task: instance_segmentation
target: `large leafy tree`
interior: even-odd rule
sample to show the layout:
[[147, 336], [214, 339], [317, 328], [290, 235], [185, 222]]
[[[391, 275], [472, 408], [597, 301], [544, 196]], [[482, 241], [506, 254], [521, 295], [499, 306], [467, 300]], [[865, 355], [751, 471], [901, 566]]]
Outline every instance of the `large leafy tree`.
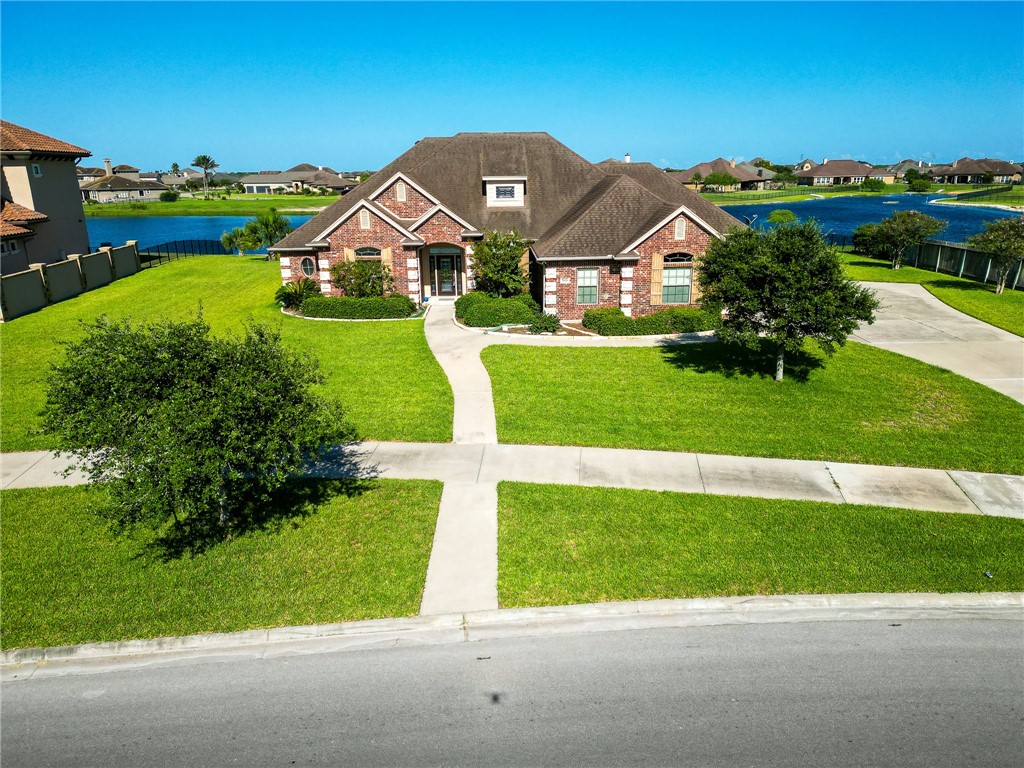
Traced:
[[510, 297], [524, 292], [528, 286], [528, 278], [523, 261], [530, 242], [521, 237], [515, 229], [510, 231], [486, 231], [484, 237], [474, 248], [472, 258], [477, 290], [499, 297]]
[[873, 294], [845, 277], [835, 249], [826, 243], [816, 222], [806, 222], [801, 224], [785, 225], [763, 232], [752, 229], [738, 231], [721, 240], [715, 240], [696, 266], [705, 308], [713, 312], [727, 311], [719, 335], [724, 343], [738, 343], [756, 349], [765, 337], [774, 343], [776, 352], [775, 381], [783, 380], [786, 353], [802, 350], [806, 338], [813, 338], [827, 355], [831, 355], [862, 322], [872, 323], [878, 303]]
[[937, 235], [945, 229], [947, 222], [916, 211], [898, 211], [878, 224], [872, 235], [874, 247], [891, 259], [892, 269], [899, 269], [906, 253], [910, 247], [921, 244], [926, 240]]
[[734, 186], [739, 183], [738, 179], [726, 172], [722, 171], [714, 171], [707, 176], [704, 180], [704, 186], [709, 187], [716, 188], [720, 191], [727, 187]]
[[783, 166], [772, 166], [772, 169], [776, 172], [772, 182], [781, 187], [784, 187], [788, 184], [796, 184], [798, 180], [794, 171], [790, 168]]
[[996, 294], [1003, 293], [1010, 272], [1024, 257], [1024, 217], [1017, 217], [985, 222], [985, 231], [967, 238], [969, 244], [989, 254], [996, 271]]
[[203, 154], [197, 156], [193, 161], [194, 166], [200, 168], [203, 172], [204, 194], [204, 199], [209, 197], [208, 187], [210, 171], [220, 166], [215, 162], [211, 156]]
[[104, 316], [84, 328], [84, 338], [68, 346], [66, 359], [50, 372], [44, 416], [45, 428], [56, 436], [59, 449], [72, 455], [94, 483], [107, 487], [112, 499], [109, 515], [118, 526], [148, 525], [193, 547], [245, 530], [260, 514], [275, 491], [310, 458], [318, 457], [328, 446], [354, 438], [340, 405], [320, 398], [312, 389], [323, 381], [312, 361], [284, 348], [276, 331], [253, 324], [241, 338], [214, 338], [201, 316], [189, 322], [162, 322], [134, 328], [127, 320], [112, 322]]

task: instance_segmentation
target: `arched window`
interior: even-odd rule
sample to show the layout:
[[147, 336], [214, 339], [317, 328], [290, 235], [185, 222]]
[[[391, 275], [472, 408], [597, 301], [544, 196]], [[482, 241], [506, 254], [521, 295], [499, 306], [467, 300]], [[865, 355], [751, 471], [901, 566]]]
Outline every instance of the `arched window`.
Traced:
[[315, 275], [316, 267], [314, 260], [308, 256], [302, 259], [300, 265], [301, 271], [306, 278], [311, 278]]
[[369, 210], [364, 209], [359, 212], [359, 225], [360, 229], [368, 230], [371, 227]]
[[406, 186], [404, 182], [399, 181], [396, 185], [396, 200], [399, 202], [406, 202], [407, 198], [407, 191]]
[[693, 255], [682, 252], [669, 254], [663, 257], [664, 266], [662, 278], [662, 304], [689, 304], [691, 300]]
[[381, 259], [381, 250], [377, 248], [367, 247], [362, 248], [355, 249], [355, 257], [358, 259]]
[[686, 219], [681, 217], [675, 220], [674, 235], [674, 240], [684, 240], [686, 237]]

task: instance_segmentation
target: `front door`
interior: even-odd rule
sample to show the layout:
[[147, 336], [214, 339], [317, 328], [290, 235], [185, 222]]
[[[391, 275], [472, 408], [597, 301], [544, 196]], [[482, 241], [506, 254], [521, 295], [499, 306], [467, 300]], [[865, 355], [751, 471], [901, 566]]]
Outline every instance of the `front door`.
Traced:
[[432, 276], [432, 293], [436, 296], [454, 297], [461, 294], [461, 249], [447, 246], [429, 248]]
[[437, 256], [437, 274], [438, 296], [452, 296], [456, 295], [455, 279], [454, 256]]

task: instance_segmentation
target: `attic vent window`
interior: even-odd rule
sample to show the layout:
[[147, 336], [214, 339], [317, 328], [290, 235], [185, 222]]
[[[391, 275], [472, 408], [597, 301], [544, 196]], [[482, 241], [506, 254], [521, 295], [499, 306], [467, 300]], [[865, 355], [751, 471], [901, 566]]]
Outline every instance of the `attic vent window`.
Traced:
[[495, 186], [495, 195], [496, 199], [515, 199], [515, 187], [510, 185], [505, 186]]
[[682, 218], [675, 219], [674, 240], [684, 240], [686, 237], [686, 220]]
[[525, 206], [526, 186], [526, 176], [484, 176], [483, 185], [488, 207], [521, 207]]
[[366, 230], [370, 230], [370, 215], [368, 210], [364, 209], [359, 212], [359, 225], [360, 229]]
[[396, 185], [396, 202], [407, 202], [407, 189], [405, 183], [400, 181]]

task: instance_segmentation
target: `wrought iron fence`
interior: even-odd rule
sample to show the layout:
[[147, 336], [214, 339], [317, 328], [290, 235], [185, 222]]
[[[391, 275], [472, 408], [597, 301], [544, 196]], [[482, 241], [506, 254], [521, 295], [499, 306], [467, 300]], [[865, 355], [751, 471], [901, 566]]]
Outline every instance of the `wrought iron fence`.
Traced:
[[182, 258], [201, 255], [228, 255], [229, 253], [219, 240], [176, 240], [139, 249], [139, 257], [143, 267], [145, 268]]

